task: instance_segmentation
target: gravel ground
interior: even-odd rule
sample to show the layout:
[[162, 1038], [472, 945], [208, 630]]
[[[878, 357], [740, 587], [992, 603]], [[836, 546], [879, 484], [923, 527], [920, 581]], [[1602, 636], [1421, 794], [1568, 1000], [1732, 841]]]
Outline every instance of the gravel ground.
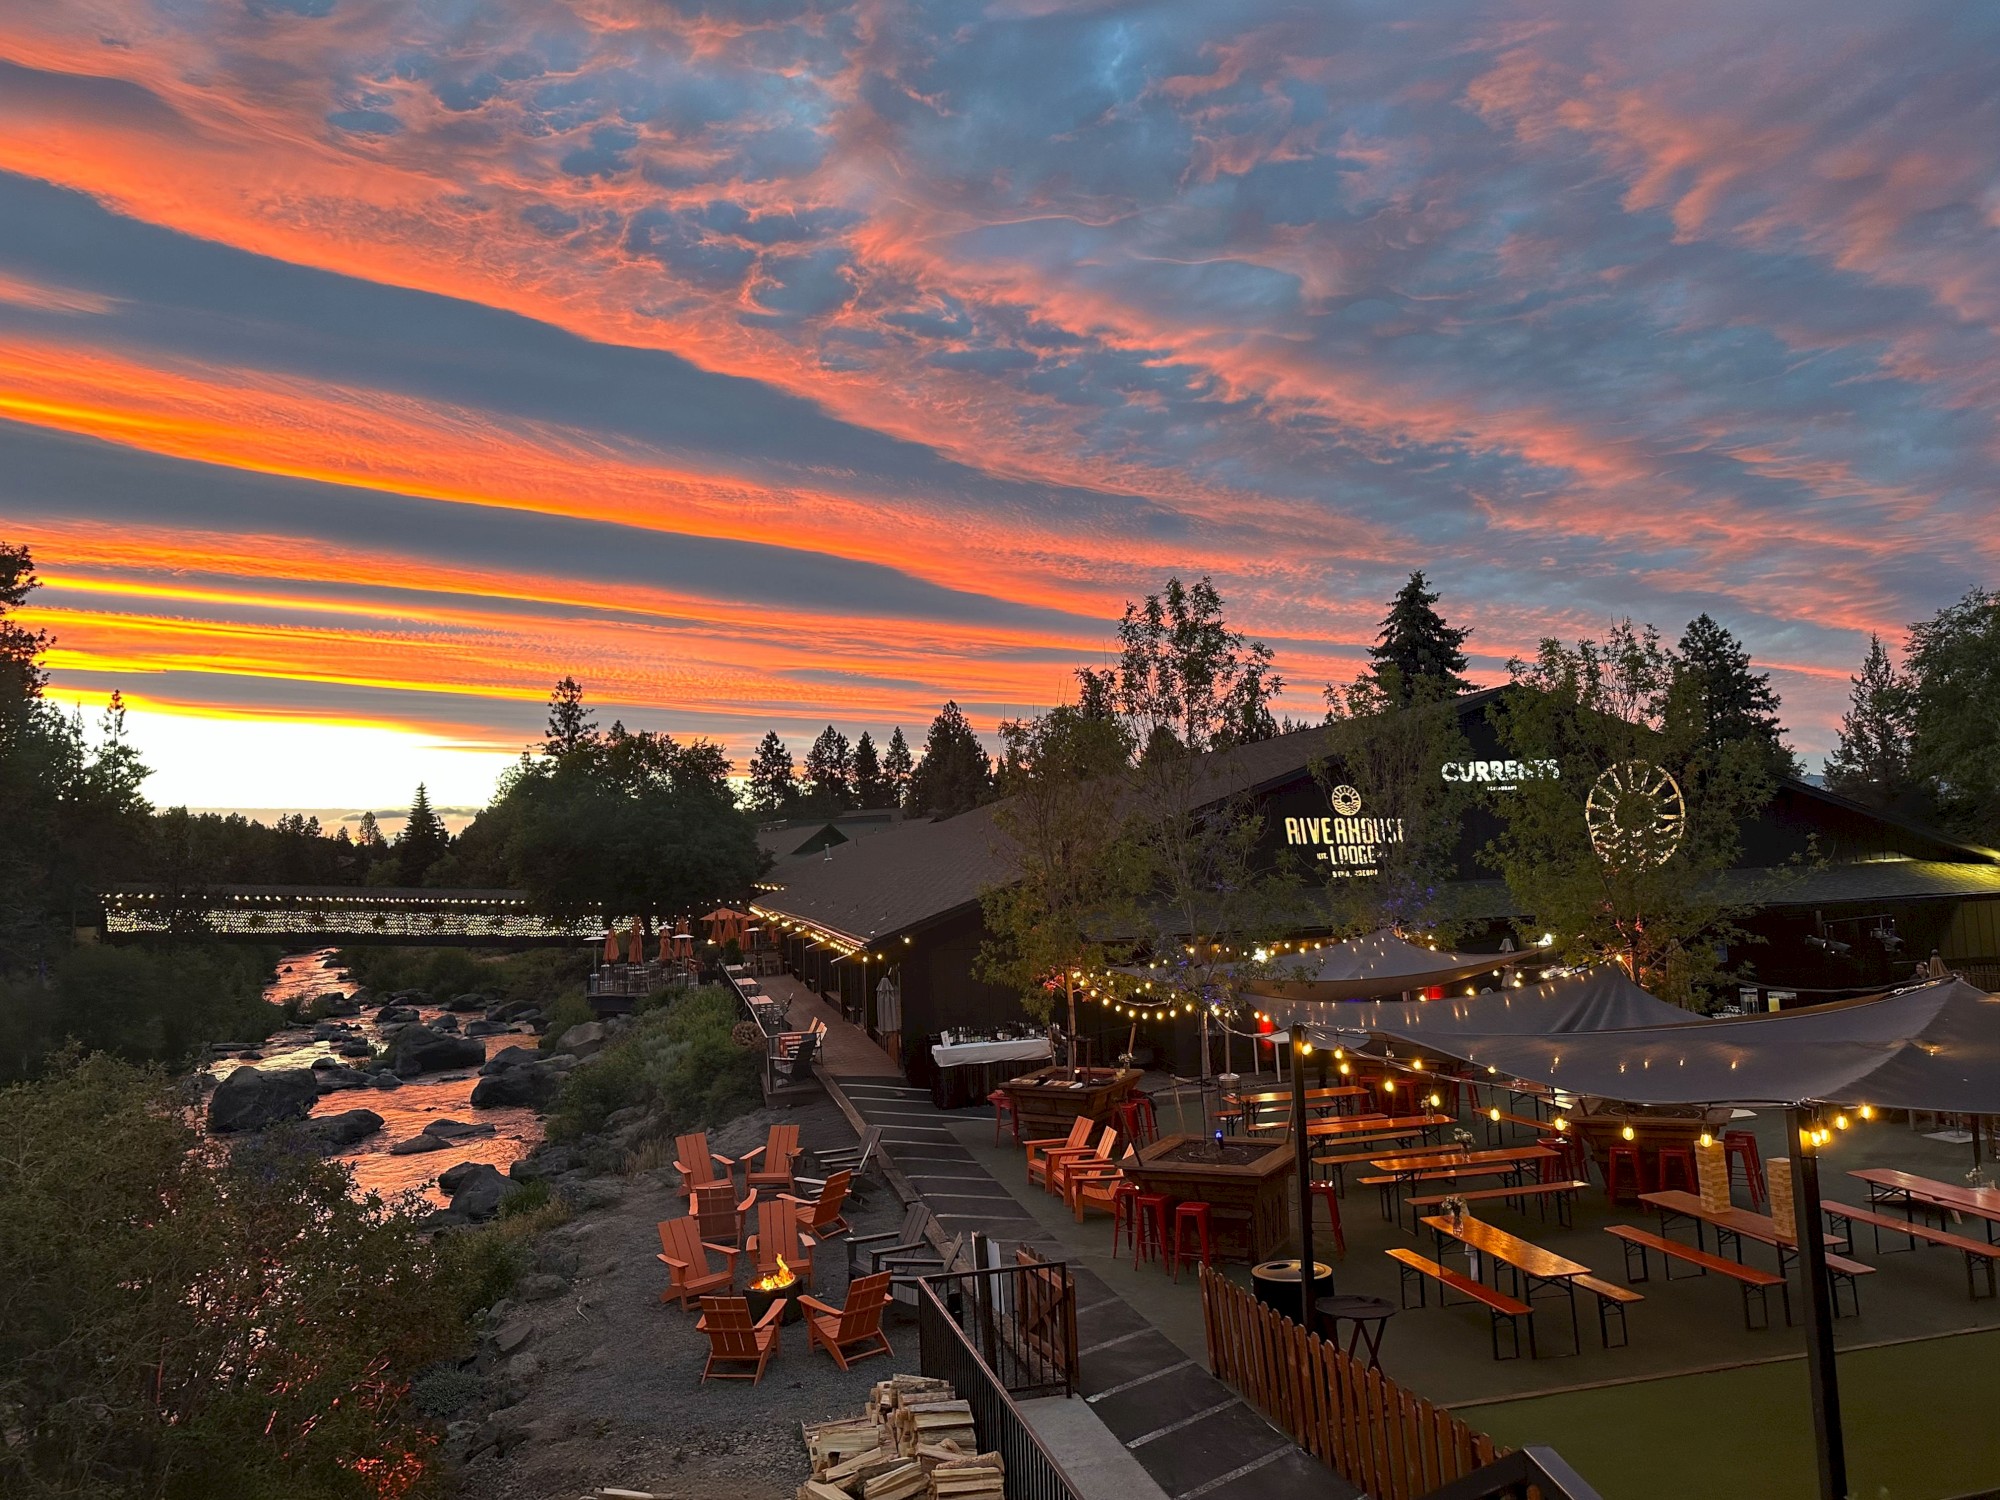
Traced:
[[[537, 1249], [545, 1264], [576, 1266], [574, 1281], [561, 1295], [503, 1305], [496, 1324], [528, 1336], [504, 1358], [494, 1352], [491, 1376], [511, 1403], [487, 1418], [486, 1431], [506, 1434], [504, 1457], [489, 1448], [461, 1469], [461, 1492], [471, 1500], [557, 1500], [611, 1485], [669, 1496], [725, 1500], [781, 1500], [807, 1476], [799, 1423], [858, 1413], [869, 1386], [893, 1372], [917, 1368], [916, 1328], [907, 1312], [894, 1308], [886, 1325], [896, 1356], [869, 1360], [843, 1374], [823, 1351], [808, 1351], [802, 1325], [788, 1326], [763, 1382], [699, 1381], [708, 1343], [694, 1329], [694, 1315], [658, 1300], [667, 1275], [657, 1261], [657, 1221], [684, 1213], [668, 1169], [601, 1182], [623, 1189], [618, 1202], [585, 1213], [546, 1236]], [[828, 1102], [790, 1111], [752, 1113], [710, 1133], [713, 1149], [729, 1157], [762, 1142], [770, 1122], [797, 1123], [806, 1147], [851, 1145], [854, 1134]], [[844, 1237], [836, 1236], [817, 1254], [812, 1295], [837, 1306], [847, 1289]], [[856, 1234], [896, 1228], [902, 1211], [889, 1188], [878, 1183], [848, 1216]]]

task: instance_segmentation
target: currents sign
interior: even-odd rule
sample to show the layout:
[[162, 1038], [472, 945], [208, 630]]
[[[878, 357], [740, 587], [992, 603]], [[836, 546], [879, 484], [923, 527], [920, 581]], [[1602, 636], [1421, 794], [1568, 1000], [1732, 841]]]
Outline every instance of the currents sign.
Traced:
[[1514, 790], [1525, 780], [1558, 778], [1560, 774], [1559, 762], [1552, 760], [1481, 759], [1446, 763], [1441, 767], [1441, 777], [1445, 782], [1486, 785], [1496, 790]]
[[1404, 842], [1403, 819], [1361, 816], [1362, 799], [1354, 787], [1341, 784], [1329, 793], [1330, 814], [1318, 816], [1284, 816], [1282, 823], [1286, 845], [1312, 850], [1316, 859], [1329, 865], [1334, 878], [1377, 875], [1385, 847]]

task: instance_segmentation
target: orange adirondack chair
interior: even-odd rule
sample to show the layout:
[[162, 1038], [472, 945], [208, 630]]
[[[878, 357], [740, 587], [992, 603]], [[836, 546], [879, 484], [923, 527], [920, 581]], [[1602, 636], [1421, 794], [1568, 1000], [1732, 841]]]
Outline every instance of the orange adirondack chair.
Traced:
[[1048, 1156], [1057, 1151], [1074, 1151], [1086, 1148], [1094, 1125], [1088, 1117], [1080, 1115], [1073, 1120], [1068, 1138], [1044, 1138], [1024, 1142], [1027, 1174], [1030, 1181], [1047, 1185]]
[[891, 1272], [885, 1271], [854, 1279], [849, 1285], [843, 1307], [836, 1309], [805, 1294], [798, 1299], [806, 1314], [809, 1348], [815, 1345], [825, 1349], [843, 1371], [853, 1362], [879, 1354], [894, 1353], [881, 1327], [882, 1315], [890, 1299]]
[[[733, 1285], [736, 1258], [742, 1253], [734, 1248], [705, 1242], [700, 1233], [698, 1221], [693, 1215], [659, 1222], [658, 1228], [662, 1249], [657, 1258], [669, 1268], [670, 1284], [660, 1295], [663, 1302], [677, 1300], [685, 1311], [691, 1299], [730, 1289]], [[725, 1269], [715, 1272], [709, 1258], [710, 1251], [725, 1257]]]
[[[1078, 1222], [1083, 1221], [1087, 1208], [1098, 1208], [1110, 1213], [1115, 1210], [1117, 1192], [1126, 1184], [1126, 1176], [1121, 1166], [1107, 1163], [1093, 1164], [1074, 1165], [1065, 1173], [1066, 1193], [1069, 1204]], [[1128, 1148], [1123, 1159], [1128, 1162], [1134, 1159], [1134, 1153]]]
[[757, 1206], [756, 1231], [746, 1242], [745, 1252], [753, 1257], [757, 1274], [761, 1276], [775, 1271], [777, 1258], [781, 1255], [806, 1286], [810, 1286], [813, 1272], [812, 1261], [815, 1240], [801, 1228], [799, 1204], [783, 1197], [764, 1201]]
[[[751, 1321], [747, 1299], [737, 1296], [703, 1298], [697, 1328], [709, 1337], [710, 1350], [702, 1376], [703, 1383], [712, 1378], [760, 1380], [770, 1359], [778, 1349], [786, 1298], [775, 1299], [758, 1322]], [[748, 1373], [718, 1369], [720, 1365], [752, 1366]]]
[[[676, 1137], [676, 1158], [673, 1164], [681, 1174], [682, 1182], [677, 1190], [680, 1196], [688, 1197], [692, 1188], [716, 1182], [733, 1182], [734, 1161], [710, 1151], [707, 1135], [702, 1131]], [[715, 1170], [719, 1164], [721, 1172]]]
[[816, 1199], [810, 1201], [801, 1199], [791, 1194], [780, 1194], [781, 1198], [807, 1210], [805, 1227], [821, 1241], [833, 1234], [849, 1232], [849, 1226], [841, 1213], [853, 1173], [844, 1169], [828, 1177]]
[[1074, 1169], [1110, 1165], [1117, 1151], [1119, 1137], [1116, 1128], [1106, 1126], [1099, 1136], [1096, 1145], [1088, 1151], [1075, 1153], [1063, 1152], [1051, 1153], [1048, 1166], [1049, 1190], [1058, 1196], [1068, 1199], [1068, 1176]]
[[796, 1125], [780, 1124], [769, 1127], [766, 1143], [746, 1153], [740, 1160], [745, 1164], [745, 1185], [753, 1187], [773, 1187], [788, 1192], [794, 1187], [794, 1162], [800, 1153], [799, 1130]]
[[757, 1199], [757, 1190], [751, 1188], [742, 1200], [736, 1200], [733, 1183], [725, 1181], [695, 1187], [689, 1211], [700, 1222], [702, 1237], [706, 1240], [735, 1247], [741, 1245], [746, 1220]]

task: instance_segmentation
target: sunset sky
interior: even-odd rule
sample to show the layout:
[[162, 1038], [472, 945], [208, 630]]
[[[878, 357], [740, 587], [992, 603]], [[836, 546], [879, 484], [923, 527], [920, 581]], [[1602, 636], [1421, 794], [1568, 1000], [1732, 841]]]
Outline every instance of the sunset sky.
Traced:
[[1296, 714], [1346, 676], [1408, 570], [1426, 568], [1490, 682], [1543, 634], [1592, 634], [1626, 613], [1677, 632], [1704, 609], [1737, 631], [1775, 676], [1799, 748], [1826, 749], [1864, 646], [1997, 576], [2000, 498], [2000, 8], [1910, 0], [1377, 4], [572, 0], [71, 0], [0, 6], [0, 539], [34, 546], [57, 697], [91, 704], [124, 690], [161, 804], [390, 807], [424, 777], [440, 803], [474, 803], [540, 721], [550, 683], [573, 672], [608, 720], [722, 739], [740, 760], [763, 731], [921, 729], [949, 696], [981, 727], [1054, 701], [1075, 664], [1102, 661], [1122, 602], [1174, 573], [1213, 575], [1238, 625], [1274, 644]]

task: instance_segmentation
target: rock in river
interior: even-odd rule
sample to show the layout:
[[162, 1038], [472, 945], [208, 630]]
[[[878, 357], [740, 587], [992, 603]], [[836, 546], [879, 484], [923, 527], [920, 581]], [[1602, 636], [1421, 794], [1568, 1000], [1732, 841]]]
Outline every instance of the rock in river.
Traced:
[[555, 1071], [537, 1063], [517, 1065], [480, 1078], [471, 1093], [470, 1102], [474, 1108], [515, 1106], [544, 1109], [554, 1097], [561, 1079]]
[[209, 1128], [219, 1132], [254, 1130], [282, 1121], [305, 1117], [318, 1097], [318, 1080], [309, 1068], [263, 1070], [247, 1066], [236, 1068], [217, 1088], [209, 1102]]
[[478, 1040], [442, 1034], [423, 1025], [413, 1025], [399, 1031], [389, 1042], [384, 1056], [399, 1075], [409, 1077], [428, 1072], [479, 1066], [485, 1061], [485, 1046]]
[[299, 1127], [300, 1135], [322, 1153], [329, 1154], [350, 1148], [382, 1128], [384, 1121], [380, 1115], [366, 1109], [355, 1109], [338, 1114], [315, 1117]]
[[502, 1196], [516, 1186], [489, 1163], [460, 1163], [441, 1174], [438, 1186], [450, 1196], [452, 1211], [474, 1221], [490, 1218], [497, 1213]]

